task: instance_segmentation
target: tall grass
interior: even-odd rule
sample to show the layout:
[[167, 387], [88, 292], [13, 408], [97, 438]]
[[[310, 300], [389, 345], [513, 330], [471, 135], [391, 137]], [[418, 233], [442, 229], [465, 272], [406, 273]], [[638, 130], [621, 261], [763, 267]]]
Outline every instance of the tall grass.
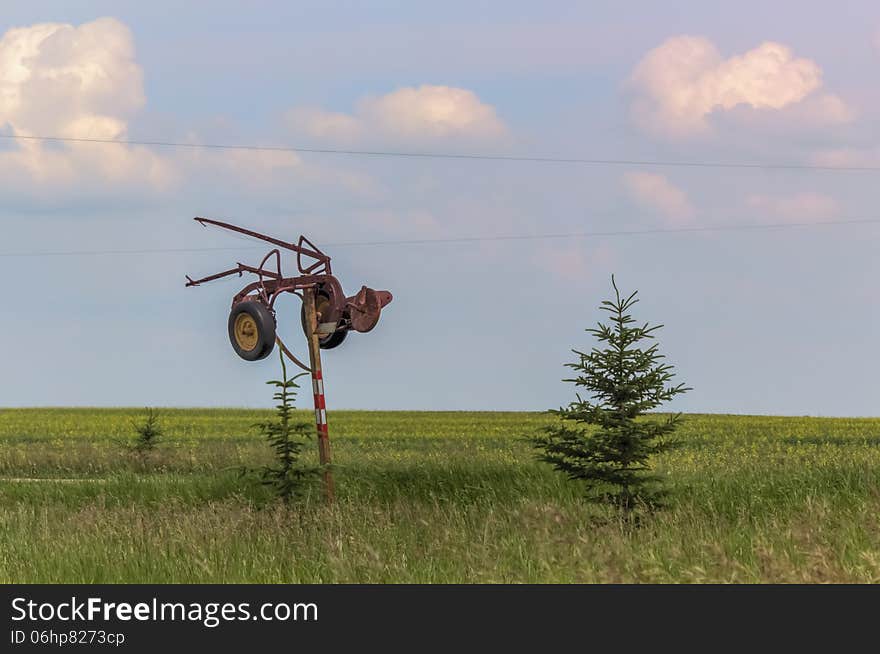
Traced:
[[682, 430], [684, 447], [659, 457], [655, 463], [671, 489], [670, 508], [646, 517], [637, 525], [583, 502], [575, 486], [536, 460], [525, 437], [553, 418], [542, 414], [494, 413], [333, 412], [331, 423], [338, 502], [326, 508], [316, 487], [300, 506], [288, 509], [273, 501], [266, 489], [238, 477], [237, 468], [269, 463], [271, 454], [251, 425], [268, 417], [268, 412], [233, 410], [163, 410], [164, 441], [147, 472], [119, 452], [116, 441], [128, 433], [138, 410], [0, 410], [0, 582], [645, 582], [880, 582], [880, 419], [838, 419], [689, 416]]

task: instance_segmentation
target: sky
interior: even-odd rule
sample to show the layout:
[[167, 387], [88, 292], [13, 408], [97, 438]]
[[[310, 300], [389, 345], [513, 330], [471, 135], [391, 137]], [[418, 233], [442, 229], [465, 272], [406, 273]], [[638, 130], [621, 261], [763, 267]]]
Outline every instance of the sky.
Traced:
[[[334, 272], [350, 294], [365, 284], [395, 294], [375, 330], [323, 355], [329, 409], [545, 410], [576, 399], [566, 364], [595, 343], [584, 330], [595, 325], [614, 276], [623, 291], [639, 291], [634, 318], [662, 325], [659, 347], [691, 391], [667, 407], [680, 411], [829, 416], [879, 416], [880, 223], [876, 204], [880, 157], [880, 8], [873, 2], [802, 3], [608, 2], [169, 2], [37, 1], [2, 3], [0, 14], [0, 137], [51, 136], [116, 140], [628, 161], [615, 164], [355, 156], [282, 151], [199, 149], [0, 138], [0, 272], [7, 288], [0, 310], [0, 406], [269, 406], [278, 358], [245, 363], [229, 347], [226, 324], [231, 298], [248, 280], [236, 278], [185, 289], [185, 275], [196, 277], [259, 260], [268, 248], [192, 222], [200, 214], [293, 240], [303, 233], [332, 256]], [[296, 297], [279, 301], [279, 331], [295, 352], [305, 356]], [[371, 245], [363, 243], [588, 232], [598, 235], [563, 238]], [[644, 162], [791, 164], [801, 168], [648, 165]]]

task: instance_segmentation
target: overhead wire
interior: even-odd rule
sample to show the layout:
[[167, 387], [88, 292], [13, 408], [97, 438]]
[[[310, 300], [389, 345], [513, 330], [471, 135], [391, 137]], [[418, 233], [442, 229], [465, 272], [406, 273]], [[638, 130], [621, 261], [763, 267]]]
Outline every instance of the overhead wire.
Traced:
[[[816, 227], [833, 227], [880, 224], [880, 218], [865, 219], [846, 219], [828, 221], [738, 224], [697, 226], [673, 228], [653, 228], [630, 230], [567, 232], [532, 234], [517, 234], [393, 240], [349, 241], [320, 243], [318, 247], [327, 248], [396, 246], [403, 245], [459, 244], [485, 242], [518, 241], [584, 238], [605, 238], [651, 235], [720, 232], [788, 230]], [[224, 247], [121, 249], [69, 250], [16, 252], [0, 252], [0, 258], [61, 257], [69, 256], [138, 255], [152, 254], [197, 253], [266, 249], [262, 246], [228, 246]]]
[[117, 139], [36, 135], [0, 134], [0, 139], [12, 140], [75, 143], [108, 144], [128, 146], [144, 146], [195, 149], [207, 149], [333, 155], [418, 159], [441, 159], [555, 164], [573, 164], [599, 166], [631, 166], [776, 170], [807, 171], [867, 172], [880, 172], [880, 165], [835, 165], [777, 162], [742, 162], [670, 160], [657, 159], [568, 157], [562, 156], [510, 155], [498, 154], [413, 151], [371, 150], [325, 148], [296, 146], [279, 146], [221, 143], [201, 143], [158, 140]]
[[[35, 141], [104, 144], [120, 145], [302, 153], [382, 157], [449, 159], [619, 166], [657, 166], [703, 168], [734, 168], [747, 169], [864, 172], [880, 171], [880, 166], [847, 166], [762, 162], [733, 162], [562, 157], [372, 150], [361, 150], [236, 144], [194, 143], [154, 140], [116, 139], [12, 134], [0, 134], [0, 139]], [[325, 243], [321, 247], [349, 247], [471, 243], [491, 241], [517, 241], [595, 237], [595, 238], [702, 232], [771, 230], [880, 223], [880, 219], [855, 219], [831, 221], [740, 224], [627, 230], [479, 236]], [[259, 245], [244, 247], [161, 248], [0, 252], [0, 258], [11, 258], [192, 253], [259, 249]]]

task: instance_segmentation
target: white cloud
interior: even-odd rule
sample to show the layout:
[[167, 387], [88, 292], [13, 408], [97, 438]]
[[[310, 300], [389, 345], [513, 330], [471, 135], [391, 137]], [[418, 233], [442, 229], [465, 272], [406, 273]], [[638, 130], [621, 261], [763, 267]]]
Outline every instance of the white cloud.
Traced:
[[493, 106], [482, 102], [476, 94], [470, 90], [445, 86], [424, 85], [417, 87], [404, 87], [382, 96], [369, 96], [359, 100], [353, 114], [333, 113], [314, 108], [296, 108], [287, 113], [286, 120], [291, 129], [317, 138], [345, 142], [351, 142], [376, 138], [388, 141], [428, 141], [453, 138], [482, 139], [494, 139], [504, 136], [507, 130]]
[[504, 128], [493, 107], [480, 101], [472, 91], [452, 87], [424, 85], [417, 88], [402, 88], [383, 96], [366, 98], [359, 103], [358, 112], [364, 119], [388, 133], [396, 133], [408, 136], [421, 136], [442, 137], [452, 135], [470, 135], [484, 137], [495, 137], [504, 134]]
[[[126, 139], [129, 118], [142, 108], [145, 102], [142, 70], [136, 62], [132, 35], [124, 24], [112, 18], [103, 18], [80, 26], [57, 23], [38, 24], [9, 30], [0, 39], [0, 127], [12, 134], [24, 136], [49, 136]], [[0, 174], [5, 185], [18, 188], [23, 184], [76, 185], [87, 176], [100, 182], [146, 184], [154, 188], [169, 184], [173, 175], [167, 162], [145, 148], [86, 144], [47, 144], [36, 141], [18, 141], [16, 148], [0, 153]]]
[[838, 96], [833, 94], [822, 94], [817, 96], [813, 96], [799, 103], [793, 107], [793, 114], [806, 124], [818, 126], [833, 124], [841, 124], [851, 122], [855, 117], [855, 111], [842, 99]]
[[[694, 36], [680, 36], [669, 39], [648, 53], [637, 65], [630, 78], [630, 85], [635, 93], [633, 109], [635, 119], [642, 128], [653, 133], [671, 137], [691, 136], [709, 131], [711, 114], [743, 107], [760, 111], [778, 111], [798, 107], [790, 119], [814, 125], [845, 122], [852, 119], [853, 113], [839, 97], [818, 92], [822, 86], [822, 69], [811, 59], [795, 57], [790, 48], [780, 43], [766, 42], [743, 54], [725, 59], [709, 38]], [[810, 103], [797, 107], [808, 98]]]
[[747, 204], [750, 209], [760, 212], [761, 218], [772, 217], [792, 222], [818, 220], [834, 218], [839, 215], [839, 206], [835, 199], [830, 196], [815, 192], [801, 192], [796, 194], [775, 196], [760, 194], [750, 195], [747, 199]]
[[624, 182], [631, 197], [641, 206], [646, 209], [658, 212], [674, 223], [686, 223], [694, 217], [694, 209], [686, 193], [674, 185], [662, 174], [642, 172], [629, 172], [624, 175]]
[[[146, 106], [142, 70], [136, 60], [133, 37], [127, 26], [114, 18], [104, 18], [77, 26], [59, 23], [48, 23], [13, 29], [0, 36], [0, 131], [12, 135], [127, 140], [130, 121]], [[68, 201], [71, 197], [165, 190], [185, 180], [217, 185], [219, 179], [235, 181], [221, 188], [260, 190], [300, 188], [304, 185], [343, 187], [361, 194], [375, 194], [374, 183], [365, 175], [319, 164], [305, 165], [297, 154], [283, 151], [185, 150], [157, 152], [148, 147], [68, 142], [47, 142], [26, 139], [0, 142], [0, 185], [8, 192], [20, 192], [47, 202]], [[197, 145], [202, 139], [193, 133], [183, 140]]]
[[287, 124], [296, 131], [303, 131], [316, 138], [343, 141], [351, 141], [360, 138], [363, 132], [363, 127], [360, 121], [355, 117], [341, 113], [327, 112], [315, 107], [300, 107], [288, 111], [285, 117]]

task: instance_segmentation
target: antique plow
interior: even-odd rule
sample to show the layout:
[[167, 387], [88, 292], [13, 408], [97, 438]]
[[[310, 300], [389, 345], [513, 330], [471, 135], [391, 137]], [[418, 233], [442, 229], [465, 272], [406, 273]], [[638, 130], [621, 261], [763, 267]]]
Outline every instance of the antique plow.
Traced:
[[[339, 346], [351, 330], [364, 333], [371, 331], [378, 322], [382, 308], [391, 302], [393, 296], [387, 291], [377, 291], [364, 286], [354, 296], [346, 296], [339, 281], [331, 272], [330, 258], [305, 237], [301, 235], [297, 243], [290, 243], [240, 227], [214, 220], [198, 217], [196, 221], [203, 225], [212, 225], [265, 241], [277, 247], [266, 254], [257, 267], [240, 263], [234, 268], [195, 280], [187, 276], [186, 286], [190, 287], [233, 275], [254, 274], [258, 280], [247, 285], [233, 297], [228, 324], [229, 337], [234, 350], [243, 360], [254, 361], [268, 357], [277, 342], [289, 357], [306, 370], [311, 370], [293, 356], [277, 335], [274, 303], [282, 293], [294, 293], [302, 299], [304, 291], [311, 291], [314, 295], [320, 349], [331, 349]], [[279, 247], [296, 253], [299, 276], [286, 278], [282, 273], [281, 254]], [[309, 336], [304, 304], [301, 321], [305, 334]]]
[[[277, 246], [265, 255], [257, 267], [238, 262], [237, 267], [198, 279], [187, 276], [187, 288], [233, 275], [253, 274], [258, 278], [244, 287], [233, 298], [228, 323], [228, 333], [233, 350], [246, 361], [257, 361], [270, 355], [276, 343], [288, 357], [312, 376], [321, 463], [325, 465], [325, 488], [328, 499], [333, 499], [333, 485], [329, 470], [330, 454], [320, 350], [338, 347], [346, 338], [349, 331], [367, 333], [376, 326], [383, 308], [391, 302], [393, 296], [387, 291], [379, 291], [363, 286], [354, 296], [346, 296], [340, 282], [331, 272], [330, 258], [303, 235], [296, 243], [284, 241], [240, 227], [211, 219], [196, 217], [196, 221], [204, 226], [212, 225], [264, 241]], [[294, 356], [277, 334], [275, 302], [282, 293], [293, 293], [302, 299], [301, 323], [309, 345], [310, 365], [306, 365]], [[281, 248], [295, 253], [299, 276], [285, 277], [282, 271]]]

